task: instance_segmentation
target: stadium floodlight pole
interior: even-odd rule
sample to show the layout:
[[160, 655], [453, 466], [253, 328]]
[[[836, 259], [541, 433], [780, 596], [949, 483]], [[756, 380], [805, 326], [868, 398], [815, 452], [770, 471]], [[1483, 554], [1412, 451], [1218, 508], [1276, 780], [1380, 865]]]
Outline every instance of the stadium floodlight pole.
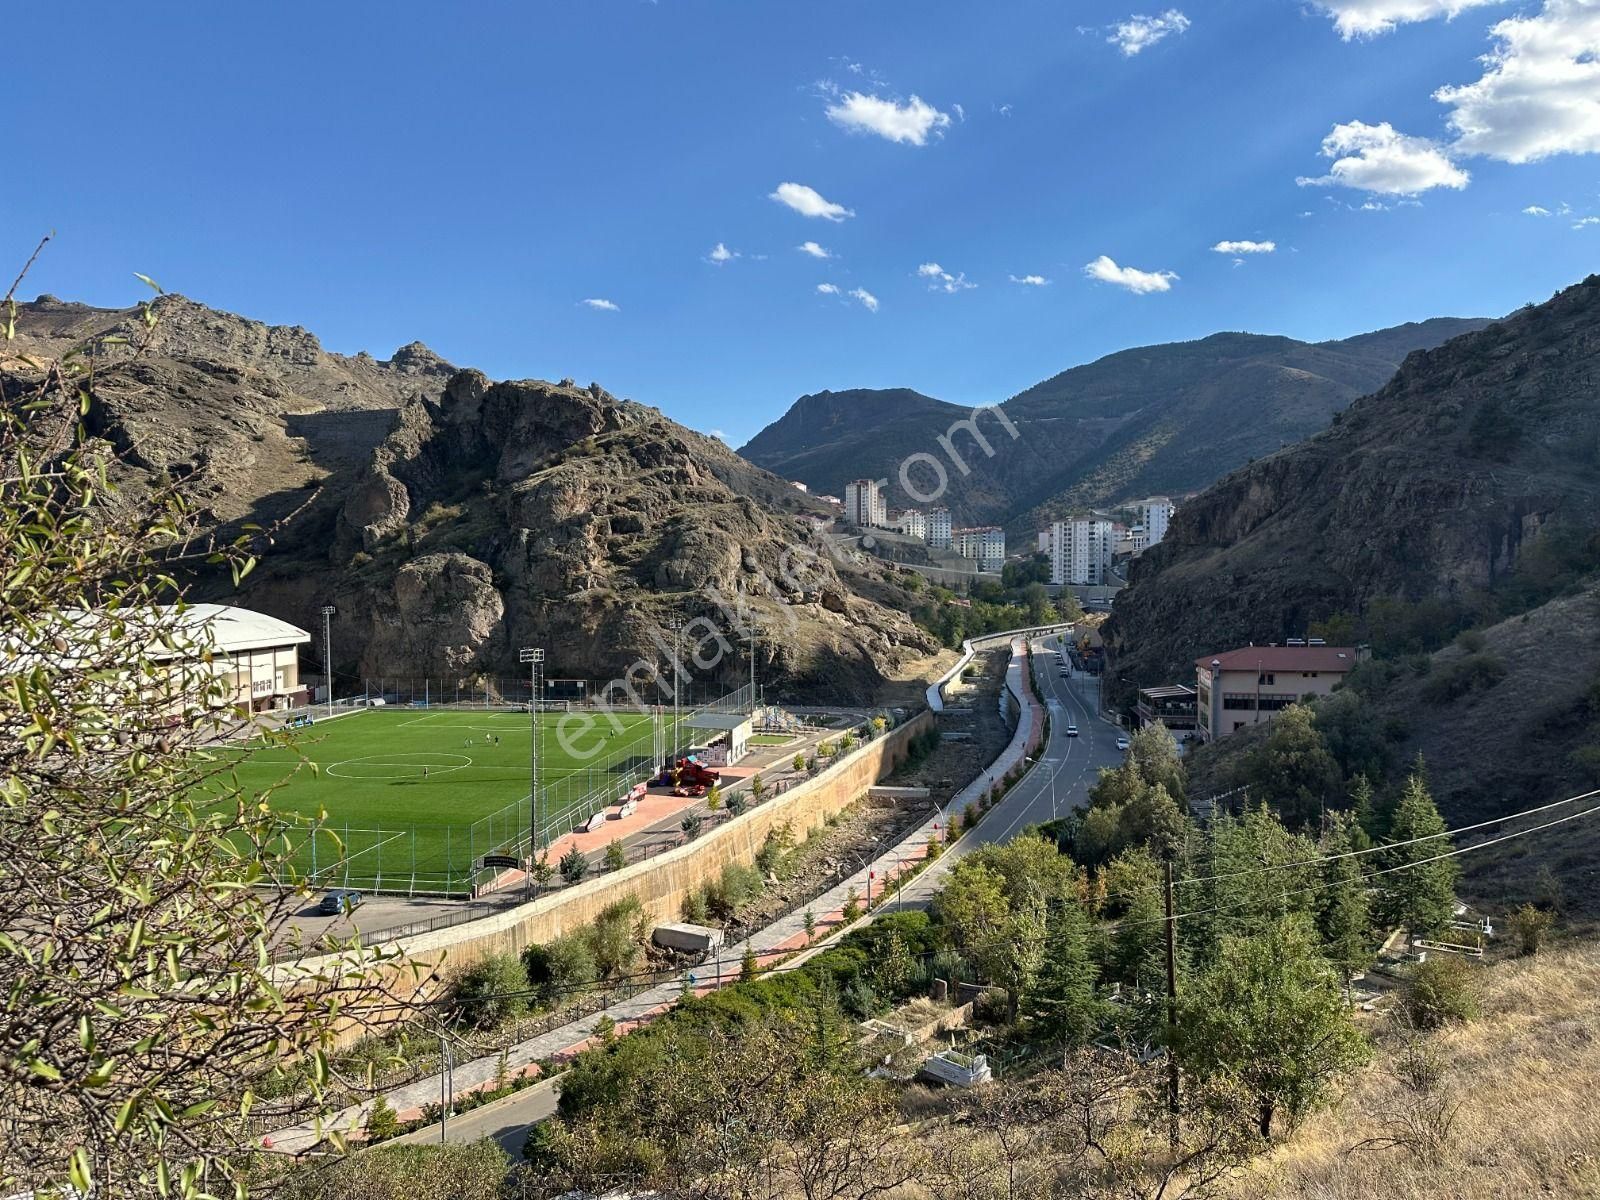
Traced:
[[539, 728], [538, 691], [539, 670], [544, 658], [544, 649], [529, 647], [520, 650], [519, 661], [530, 665], [530, 846], [528, 879], [530, 889], [532, 885], [532, 867], [537, 857], [538, 847], [538, 737]]
[[336, 612], [336, 607], [332, 605], [323, 605], [320, 610], [324, 620], [324, 661], [327, 696], [328, 716], [332, 718], [334, 710], [333, 679], [331, 669], [331, 618]]

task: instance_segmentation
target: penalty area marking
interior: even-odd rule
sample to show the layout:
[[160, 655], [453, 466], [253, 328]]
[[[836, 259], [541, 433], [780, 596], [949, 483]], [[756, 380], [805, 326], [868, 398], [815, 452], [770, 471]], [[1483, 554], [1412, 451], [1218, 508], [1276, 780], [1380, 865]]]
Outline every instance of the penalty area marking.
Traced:
[[422, 778], [425, 769], [431, 774], [442, 775], [452, 773], [473, 765], [473, 760], [468, 756], [434, 751], [387, 753], [342, 760], [324, 767], [324, 774], [330, 777], [363, 780]]

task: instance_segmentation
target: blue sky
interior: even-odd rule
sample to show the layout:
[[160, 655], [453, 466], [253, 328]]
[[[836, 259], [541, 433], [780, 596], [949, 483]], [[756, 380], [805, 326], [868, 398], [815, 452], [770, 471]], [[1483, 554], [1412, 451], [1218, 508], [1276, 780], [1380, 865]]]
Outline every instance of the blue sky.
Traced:
[[570, 0], [552, 3], [188, 5], [22, 5], [8, 15], [8, 100], [7, 186], [0, 188], [0, 250], [18, 264], [44, 230], [59, 236], [25, 289], [112, 306], [139, 298], [134, 270], [215, 307], [313, 330], [330, 349], [384, 355], [411, 339], [496, 376], [592, 379], [739, 445], [805, 391], [904, 385], [959, 403], [994, 402], [1066, 367], [1124, 347], [1238, 329], [1324, 339], [1433, 315], [1497, 315], [1573, 282], [1600, 265], [1600, 188], [1600, 0], [1211, 0], [1176, 4], [942, 0]]

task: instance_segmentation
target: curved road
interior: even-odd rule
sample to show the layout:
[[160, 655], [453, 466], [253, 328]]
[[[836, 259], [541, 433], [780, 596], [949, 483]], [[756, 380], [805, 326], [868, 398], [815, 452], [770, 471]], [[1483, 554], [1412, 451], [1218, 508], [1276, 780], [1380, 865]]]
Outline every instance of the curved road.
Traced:
[[[1050, 739], [1038, 764], [964, 840], [980, 845], [1006, 841], [1030, 825], [1040, 824], [1088, 804], [1088, 790], [1097, 779], [1100, 768], [1119, 766], [1123, 756], [1115, 744], [1122, 730], [1099, 716], [1099, 678], [1073, 670], [1061, 647], [1059, 636], [1031, 641], [1042, 697], [1050, 713]], [[1077, 737], [1067, 735], [1069, 724], [1078, 727]], [[1060, 667], [1067, 666], [1068, 676], [1061, 676]]]

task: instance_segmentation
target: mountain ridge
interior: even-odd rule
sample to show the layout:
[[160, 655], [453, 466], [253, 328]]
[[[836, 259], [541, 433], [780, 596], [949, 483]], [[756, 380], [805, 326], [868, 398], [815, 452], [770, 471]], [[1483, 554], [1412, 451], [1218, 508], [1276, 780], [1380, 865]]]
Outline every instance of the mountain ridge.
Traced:
[[[1004, 412], [1020, 432], [1014, 440], [989, 427], [994, 455], [966, 454], [970, 473], [952, 469], [943, 501], [961, 523], [1002, 523], [1023, 534], [1073, 508], [1156, 494], [1195, 491], [1232, 468], [1316, 432], [1345, 404], [1385, 383], [1411, 349], [1426, 348], [1489, 323], [1481, 318], [1433, 318], [1338, 340], [1310, 343], [1283, 336], [1223, 331], [1190, 341], [1129, 348], [1055, 374], [1003, 401]], [[917, 452], [939, 452], [938, 436], [973, 412], [908, 389], [857, 389], [808, 394], [739, 449], [760, 466], [806, 483], [813, 491], [836, 494], [851, 477], [888, 478], [895, 507], [919, 504], [898, 482], [900, 465]], [[927, 494], [930, 483], [911, 474], [918, 493]], [[898, 398], [904, 409], [884, 411]]]

